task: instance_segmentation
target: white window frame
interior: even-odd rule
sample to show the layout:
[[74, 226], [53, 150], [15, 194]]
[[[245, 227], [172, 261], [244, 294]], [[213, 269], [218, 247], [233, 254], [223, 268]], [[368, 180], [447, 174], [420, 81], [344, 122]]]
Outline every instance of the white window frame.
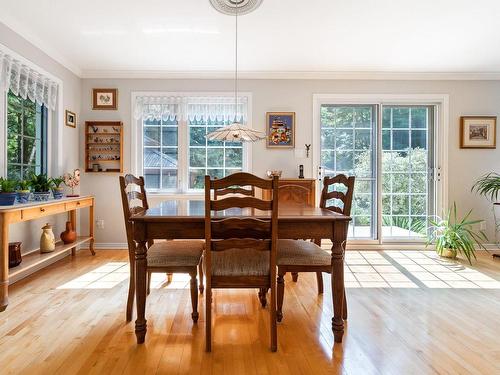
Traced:
[[[321, 105], [326, 104], [352, 105], [375, 104], [379, 106], [377, 124], [377, 184], [376, 189], [377, 207], [382, 207], [382, 194], [377, 194], [382, 188], [381, 170], [382, 136], [382, 107], [392, 105], [435, 105], [434, 145], [436, 188], [436, 200], [435, 205], [437, 215], [448, 208], [448, 143], [449, 121], [449, 94], [313, 94], [313, 127], [312, 131], [313, 147], [313, 170], [317, 171], [320, 165], [321, 127], [320, 111]], [[382, 210], [378, 208], [377, 217], [377, 238], [372, 240], [356, 239], [349, 240], [350, 245], [359, 246], [372, 245], [379, 246], [393, 244], [423, 243], [423, 240], [409, 239], [384, 239], [382, 235]], [[318, 200], [322, 186], [320, 182], [317, 186], [317, 194]]]
[[[23, 64], [49, 78], [58, 84], [58, 100], [55, 111], [47, 108], [47, 140], [46, 144], [47, 150], [47, 175], [49, 176], [62, 174], [63, 160], [63, 154], [62, 127], [64, 123], [63, 88], [63, 81], [17, 53], [6, 46], [0, 43], [0, 49], [4, 51]], [[6, 145], [7, 139], [7, 93], [0, 89], [0, 176], [3, 177], [7, 176], [7, 149]]]
[[[137, 98], [141, 96], [194, 97], [234, 97], [234, 92], [176, 92], [154, 91], [133, 91], [131, 94], [131, 139], [131, 173], [137, 176], [143, 175], [143, 118], [137, 119], [134, 116], [134, 110]], [[174, 192], [164, 191], [152, 191], [148, 193], [157, 197], [165, 196], [171, 198], [179, 197], [202, 198], [205, 194], [199, 190], [189, 189], [189, 168], [188, 164], [189, 132], [186, 120], [180, 120], [178, 126], [178, 191]], [[252, 173], [252, 149], [251, 144], [247, 142], [243, 142], [243, 161], [242, 170], [248, 172]], [[247, 127], [252, 127], [252, 92], [238, 92], [238, 97], [247, 97]]]

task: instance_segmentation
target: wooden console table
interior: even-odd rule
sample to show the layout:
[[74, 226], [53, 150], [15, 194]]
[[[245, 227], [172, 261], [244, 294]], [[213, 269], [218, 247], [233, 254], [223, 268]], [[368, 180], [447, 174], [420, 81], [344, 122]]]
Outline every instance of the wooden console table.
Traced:
[[[75, 255], [76, 247], [82, 243], [89, 242], [89, 248], [92, 254], [95, 254], [93, 247], [94, 245], [94, 196], [80, 196], [42, 202], [32, 202], [24, 204], [18, 204], [11, 206], [0, 206], [0, 311], [4, 311], [8, 304], [8, 295], [9, 277], [20, 276], [27, 273], [35, 267], [39, 266], [45, 262], [69, 250]], [[61, 242], [56, 243], [56, 248], [53, 252], [41, 254], [39, 250], [35, 250], [23, 255], [23, 260], [20, 265], [9, 270], [8, 263], [9, 225], [15, 223], [38, 219], [47, 216], [68, 212], [69, 219], [72, 223], [74, 228], [76, 228], [76, 210], [89, 206], [89, 236], [78, 236], [75, 242], [66, 245]]]

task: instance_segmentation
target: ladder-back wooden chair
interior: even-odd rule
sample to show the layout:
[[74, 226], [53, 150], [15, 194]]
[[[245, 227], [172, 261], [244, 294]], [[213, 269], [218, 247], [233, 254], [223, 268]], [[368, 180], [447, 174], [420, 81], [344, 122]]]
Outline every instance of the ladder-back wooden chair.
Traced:
[[[206, 239], [204, 260], [206, 281], [206, 350], [211, 352], [212, 306], [212, 288], [256, 288], [260, 290], [271, 290], [271, 296], [269, 305], [271, 338], [271, 351], [277, 351], [276, 306], [276, 261], [278, 202], [278, 176], [269, 181], [247, 173], [239, 172], [221, 179], [212, 180], [209, 175], [205, 177], [205, 235]], [[249, 186], [272, 190], [272, 199], [268, 201], [249, 196], [236, 196], [215, 200], [211, 200], [211, 191], [236, 186]], [[255, 218], [255, 211], [265, 217]]]
[[[200, 271], [200, 292], [203, 292], [203, 276], [201, 262], [204, 245], [204, 241], [175, 241], [163, 241], [155, 243], [152, 242], [148, 243], [147, 261], [148, 283], [148, 295], [151, 278], [151, 273], [165, 273], [169, 274], [178, 273], [185, 273], [189, 274], [191, 278], [190, 282], [192, 309], [192, 318], [195, 323], [198, 319], [198, 287], [197, 272]], [[130, 279], [127, 303], [126, 320], [131, 321], [132, 317], [133, 305], [135, 293], [135, 254], [136, 244], [133, 238], [133, 225], [129, 218], [133, 215], [143, 212], [148, 209], [147, 195], [145, 189], [144, 178], [128, 174], [124, 176], [120, 176], [120, 186], [126, 231], [129, 252], [130, 272]]]
[[[277, 318], [280, 322], [283, 316], [282, 309], [284, 297], [284, 288], [285, 286], [284, 277], [287, 272], [295, 273], [304, 272], [315, 272], [317, 277], [318, 293], [323, 293], [323, 287], [322, 272], [331, 273], [331, 254], [321, 248], [321, 239], [318, 239], [313, 242], [301, 240], [278, 240], [278, 268], [277, 291]], [[342, 174], [334, 177], [325, 177], [323, 180], [323, 186], [320, 203], [320, 207], [326, 209], [348, 216], [350, 216], [353, 196], [355, 177], [353, 176], [348, 177]], [[344, 301], [343, 318], [347, 319], [347, 307], [345, 293], [344, 295]], [[329, 189], [333, 186], [333, 190]]]

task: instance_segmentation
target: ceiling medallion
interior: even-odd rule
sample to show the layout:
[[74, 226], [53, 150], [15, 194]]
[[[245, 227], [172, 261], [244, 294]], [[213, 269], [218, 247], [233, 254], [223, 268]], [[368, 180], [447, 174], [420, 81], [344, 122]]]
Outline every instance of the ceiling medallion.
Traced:
[[263, 0], [210, 0], [211, 5], [219, 12], [228, 15], [235, 15], [237, 11], [238, 15], [244, 15], [249, 13], [253, 11], [258, 8], [261, 4]]

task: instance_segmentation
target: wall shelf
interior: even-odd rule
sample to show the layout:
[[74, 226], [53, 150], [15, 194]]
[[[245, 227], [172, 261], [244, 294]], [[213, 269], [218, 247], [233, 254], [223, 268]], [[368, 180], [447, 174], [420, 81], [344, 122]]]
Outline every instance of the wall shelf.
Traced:
[[[118, 121], [86, 121], [85, 126], [85, 132], [86, 136], [85, 143], [85, 171], [89, 173], [110, 173], [123, 172], [123, 123]], [[92, 160], [92, 156], [102, 155], [103, 159]], [[99, 147], [104, 148], [108, 146], [112, 146], [112, 150], [99, 150]], [[93, 167], [95, 164], [99, 164], [99, 171], [95, 171]], [[104, 129], [113, 129], [109, 132], [104, 132]], [[107, 159], [111, 156], [115, 156], [117, 159]], [[101, 165], [106, 163], [106, 168]], [[119, 132], [115, 131], [119, 128]], [[95, 133], [93, 129], [97, 130]], [[110, 140], [110, 142], [105, 141]], [[102, 170], [104, 168], [107, 170]]]

